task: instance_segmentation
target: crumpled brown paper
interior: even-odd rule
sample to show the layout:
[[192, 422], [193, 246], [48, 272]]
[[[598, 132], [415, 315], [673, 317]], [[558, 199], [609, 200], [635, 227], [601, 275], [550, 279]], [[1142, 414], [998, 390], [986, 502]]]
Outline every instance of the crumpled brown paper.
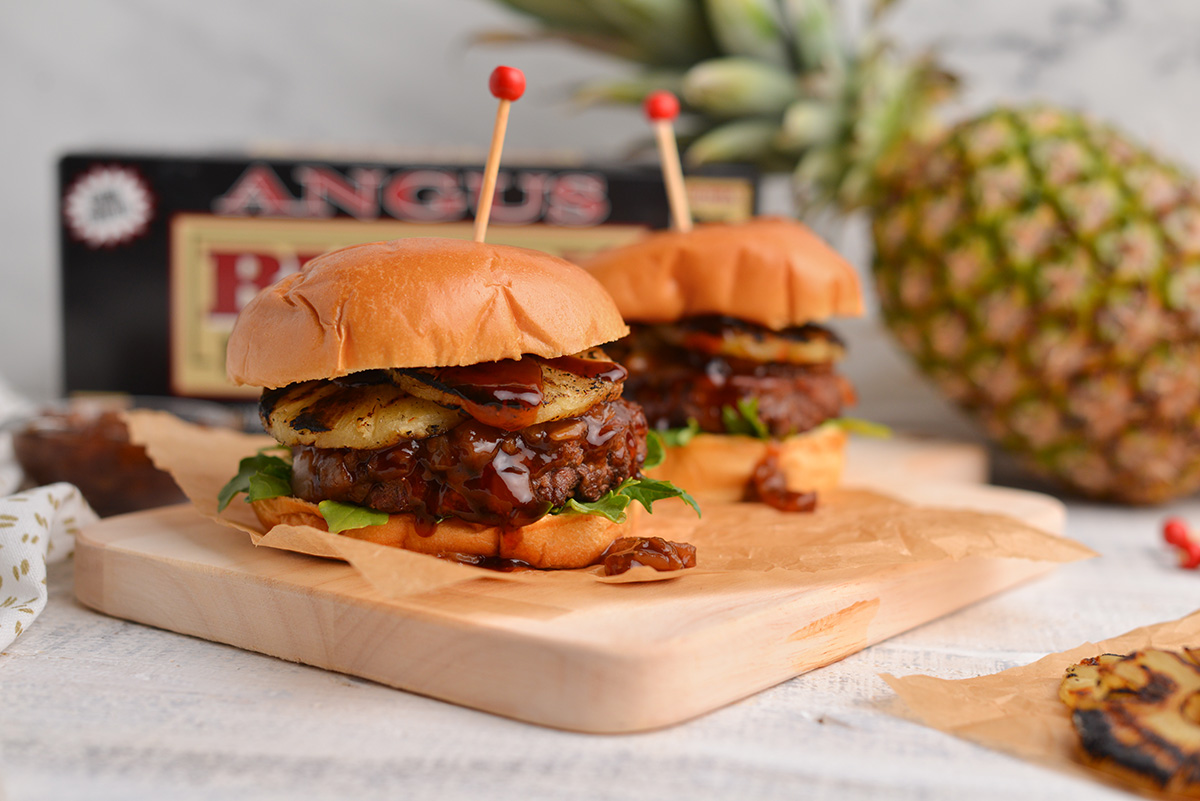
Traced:
[[1094, 553], [1078, 543], [1044, 532], [1006, 516], [973, 511], [917, 507], [871, 492], [850, 489], [824, 493], [817, 511], [811, 514], [782, 513], [760, 504], [705, 504], [701, 520], [679, 500], [660, 504], [639, 524], [638, 535], [692, 543], [698, 548], [697, 568], [661, 574], [645, 566], [608, 578], [598, 569], [501, 573], [302, 526], [277, 526], [265, 533], [250, 507], [239, 496], [222, 513], [217, 513], [217, 491], [237, 472], [238, 460], [276, 442], [269, 437], [200, 428], [162, 412], [134, 411], [126, 416], [132, 440], [145, 446], [154, 463], [171, 474], [201, 514], [248, 533], [255, 544], [348, 561], [380, 592], [396, 598], [479, 577], [502, 581], [637, 583], [660, 580], [691, 582], [705, 576], [752, 573], [786, 577], [790, 584], [826, 582], [833, 578], [849, 580], [898, 566], [961, 559], [969, 556], [1065, 562], [1091, 557]]
[[929, 726], [970, 741], [1056, 769], [1101, 780], [1154, 798], [1179, 798], [1175, 793], [1158, 793], [1126, 782], [1082, 762], [1078, 737], [1072, 725], [1069, 708], [1058, 699], [1059, 686], [1067, 668], [1085, 658], [1105, 653], [1123, 654], [1146, 648], [1173, 650], [1200, 645], [1200, 610], [1180, 619], [1137, 629], [1098, 643], [1086, 643], [1068, 651], [1049, 655], [1029, 665], [970, 679], [948, 680], [920, 674], [902, 677], [882, 675], [914, 717]]

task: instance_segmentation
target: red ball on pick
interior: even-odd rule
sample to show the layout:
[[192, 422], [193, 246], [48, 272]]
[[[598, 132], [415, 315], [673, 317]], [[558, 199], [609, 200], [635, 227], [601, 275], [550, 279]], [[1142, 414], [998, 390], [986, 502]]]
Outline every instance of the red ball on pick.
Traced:
[[655, 121], [664, 120], [673, 120], [678, 116], [680, 109], [679, 101], [670, 91], [658, 90], [647, 95], [643, 103], [644, 112], [648, 118]]
[[489, 81], [489, 91], [497, 98], [502, 100], [515, 101], [523, 95], [526, 87], [526, 80], [522, 70], [506, 66], [498, 66], [492, 72]]

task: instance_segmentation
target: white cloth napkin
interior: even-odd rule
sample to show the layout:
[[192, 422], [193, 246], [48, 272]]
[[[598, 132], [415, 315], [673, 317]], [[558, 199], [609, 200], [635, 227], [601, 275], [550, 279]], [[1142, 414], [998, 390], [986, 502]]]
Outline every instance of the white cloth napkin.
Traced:
[[[22, 474], [13, 454], [10, 435], [0, 431], [0, 497], [0, 515], [0, 650], [6, 647], [23, 632], [45, 607], [48, 594], [46, 582], [47, 564], [65, 559], [73, 552], [74, 534], [79, 527], [98, 519], [75, 486], [63, 482], [12, 494], [20, 485]], [[0, 424], [32, 411], [32, 405], [13, 392], [0, 379]]]
[[6, 647], [27, 628], [46, 606], [48, 591], [46, 582], [47, 564], [65, 559], [73, 552], [75, 534], [80, 526], [98, 519], [75, 486], [66, 483], [56, 483], [0, 498], [0, 649]]

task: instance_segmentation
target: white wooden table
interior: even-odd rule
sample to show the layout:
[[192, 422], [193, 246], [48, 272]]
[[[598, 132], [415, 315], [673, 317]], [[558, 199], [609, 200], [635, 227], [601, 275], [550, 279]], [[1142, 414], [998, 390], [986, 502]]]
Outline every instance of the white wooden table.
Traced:
[[[1181, 616], [1200, 607], [1200, 574], [1177, 570], [1160, 542], [1159, 527], [1166, 514], [1182, 514], [1200, 526], [1200, 498], [1160, 509], [1139, 511], [1070, 500], [1067, 533], [1103, 555], [952, 615], [695, 721], [668, 730], [632, 736], [590, 736], [540, 729], [343, 676], [97, 615], [74, 602], [71, 563], [50, 570], [50, 604], [41, 618], [0, 657], [0, 778], [10, 799], [306, 799], [629, 798], [814, 798], [1059, 799], [1085, 793], [1094, 798], [1127, 797], [1122, 793], [1029, 765], [891, 716], [885, 710], [892, 695], [877, 673], [963, 677], [989, 673], [1132, 628]], [[929, 392], [909, 382], [884, 345], [851, 366], [864, 396], [863, 414], [917, 431], [968, 432]], [[853, 337], [875, 342], [873, 333], [859, 332]]]

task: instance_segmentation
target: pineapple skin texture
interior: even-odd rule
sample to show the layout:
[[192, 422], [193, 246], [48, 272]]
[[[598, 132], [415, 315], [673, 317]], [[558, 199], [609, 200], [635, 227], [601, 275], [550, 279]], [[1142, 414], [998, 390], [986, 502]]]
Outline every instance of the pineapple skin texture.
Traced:
[[991, 438], [1040, 472], [1087, 496], [1132, 504], [1159, 503], [1200, 489], [1200, 188], [1187, 173], [1160, 160], [1109, 127], [1060, 108], [997, 109], [960, 124], [929, 145], [898, 150], [879, 167], [881, 192], [874, 206], [875, 275], [886, 322], [897, 339], [942, 391], [981, 423]]

